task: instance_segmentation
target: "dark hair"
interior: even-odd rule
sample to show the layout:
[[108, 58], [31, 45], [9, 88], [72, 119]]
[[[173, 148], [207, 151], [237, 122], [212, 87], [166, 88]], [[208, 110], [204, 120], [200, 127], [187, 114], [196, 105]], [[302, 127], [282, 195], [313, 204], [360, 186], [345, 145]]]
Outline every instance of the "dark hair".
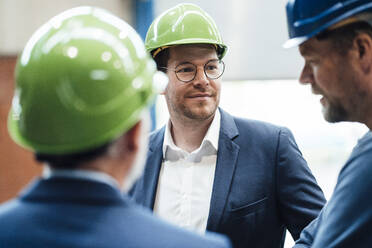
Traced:
[[[169, 48], [166, 48], [162, 50], [154, 57], [155, 63], [156, 61], [157, 68], [158, 70], [163, 72], [166, 73], [167, 71], [166, 66], [167, 68], [169, 58], [170, 56], [170, 52]], [[206, 43], [208, 44], [201, 44], [195, 43], [197, 44], [181, 44], [178, 46], [191, 46], [189, 45], [196, 46], [194, 45], [210, 46], [214, 48], [216, 48], [217, 55], [221, 53], [223, 50], [223, 48], [215, 46], [212, 44]], [[153, 52], [157, 50], [153, 50], [151, 53], [152, 56], [153, 54]]]
[[112, 143], [113, 142], [110, 142], [102, 146], [86, 151], [77, 153], [58, 155], [53, 155], [40, 153], [36, 152], [35, 154], [35, 158], [38, 162], [45, 163], [49, 164], [51, 167], [63, 169], [71, 169], [79, 167], [83, 162], [90, 161], [95, 159], [101, 155], [105, 154]]
[[372, 39], [372, 26], [367, 23], [368, 22], [361, 21], [353, 23], [331, 30], [327, 30], [321, 33], [316, 36], [317, 40], [321, 41], [324, 40], [330, 40], [338, 53], [342, 55], [346, 55], [346, 54], [352, 46], [354, 40], [357, 35], [363, 33], [368, 34]]
[[167, 71], [166, 67], [167, 67], [170, 54], [169, 52], [169, 48], [167, 48], [161, 51], [156, 55], [154, 59], [156, 63], [157, 67], [158, 70], [163, 72], [166, 73]]

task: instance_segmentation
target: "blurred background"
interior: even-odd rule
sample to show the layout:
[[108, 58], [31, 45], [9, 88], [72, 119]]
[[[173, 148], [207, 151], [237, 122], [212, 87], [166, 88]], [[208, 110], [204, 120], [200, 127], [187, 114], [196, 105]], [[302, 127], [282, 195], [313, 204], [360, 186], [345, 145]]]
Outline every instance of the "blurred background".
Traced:
[[[296, 49], [283, 49], [282, 45], [287, 38], [285, 11], [286, 0], [229, 0], [203, 0], [196, 1], [188, 0], [187, 2], [198, 4], [214, 18], [229, 49], [225, 59], [226, 69], [223, 80], [220, 106], [234, 115], [261, 120], [288, 127], [291, 129], [304, 156], [328, 199], [332, 192], [336, 182], [338, 173], [357, 141], [367, 130], [364, 125], [353, 123], [328, 124], [322, 118], [319, 98], [311, 94], [309, 87], [298, 84], [298, 78], [303, 62]], [[134, 27], [144, 37], [147, 29], [153, 18], [165, 10], [184, 1], [174, 0], [66, 0], [62, 1], [40, 0], [0, 0], [0, 203], [14, 197], [27, 183], [40, 174], [40, 166], [34, 162], [32, 154], [20, 148], [11, 141], [7, 132], [6, 122], [14, 89], [14, 68], [17, 57], [34, 31], [53, 16], [69, 8], [84, 5], [98, 6], [107, 9], [122, 18]], [[158, 128], [165, 124], [168, 118], [164, 97], [159, 96], [153, 109], [153, 128]], [[286, 247], [290, 247], [294, 243], [287, 234]]]

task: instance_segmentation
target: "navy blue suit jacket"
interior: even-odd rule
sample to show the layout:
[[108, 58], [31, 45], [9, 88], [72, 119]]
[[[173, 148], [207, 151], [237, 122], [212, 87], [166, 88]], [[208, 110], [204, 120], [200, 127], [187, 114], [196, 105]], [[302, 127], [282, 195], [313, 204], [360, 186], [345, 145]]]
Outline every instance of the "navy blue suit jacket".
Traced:
[[[288, 129], [262, 122], [232, 117], [221, 109], [221, 124], [216, 167], [209, 213], [207, 224], [207, 230], [227, 234], [233, 242], [234, 247], [283, 247], [286, 227], [295, 239], [299, 238], [302, 229], [317, 216], [325, 202], [323, 194], [300, 152], [291, 133]], [[153, 209], [159, 174], [163, 156], [162, 149], [165, 127], [151, 134], [147, 163], [143, 177], [138, 181], [130, 193], [137, 202], [148, 208]]]
[[297, 240], [295, 247], [300, 248], [314, 247], [315, 248], [335, 248], [368, 248], [372, 247], [372, 133], [368, 132], [358, 143], [354, 149], [350, 157], [340, 172], [334, 192], [331, 198], [318, 217], [309, 225], [304, 229], [299, 240]]
[[53, 178], [45, 180], [38, 180], [19, 197], [0, 206], [0, 247], [5, 248], [103, 248], [147, 248], [152, 247], [165, 248], [216, 247], [224, 248], [229, 247], [227, 239], [221, 237], [214, 234], [204, 237], [172, 226], [154, 217], [152, 213], [133, 203], [129, 198], [123, 197], [120, 191], [106, 184], [87, 180], [62, 178]]

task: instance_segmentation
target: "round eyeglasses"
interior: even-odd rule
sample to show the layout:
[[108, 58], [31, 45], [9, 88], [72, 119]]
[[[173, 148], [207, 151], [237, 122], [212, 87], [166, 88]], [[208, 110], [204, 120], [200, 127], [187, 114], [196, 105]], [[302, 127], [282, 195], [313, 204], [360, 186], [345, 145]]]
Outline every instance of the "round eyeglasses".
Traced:
[[[180, 64], [173, 70], [166, 67], [161, 67], [161, 68], [173, 71], [175, 72], [177, 79], [185, 83], [193, 81], [195, 79], [197, 72], [197, 66], [189, 62], [185, 62]], [[225, 65], [222, 60], [214, 59], [216, 60], [211, 60], [207, 62], [204, 66], [204, 72], [207, 78], [212, 79], [217, 79], [223, 75], [225, 69]]]

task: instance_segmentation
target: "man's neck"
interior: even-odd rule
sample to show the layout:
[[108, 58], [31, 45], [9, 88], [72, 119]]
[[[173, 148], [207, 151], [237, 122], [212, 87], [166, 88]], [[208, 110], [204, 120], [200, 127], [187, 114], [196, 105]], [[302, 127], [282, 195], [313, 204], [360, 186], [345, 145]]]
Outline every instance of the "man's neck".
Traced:
[[199, 148], [212, 122], [215, 115], [214, 115], [209, 118], [205, 120], [191, 120], [183, 121], [175, 120], [171, 118], [171, 124], [170, 129], [173, 141], [176, 146], [188, 152], [191, 152]]
[[371, 132], [372, 130], [372, 119], [369, 119], [365, 122], [364, 123], [368, 128]]
[[120, 188], [120, 184], [118, 183], [116, 179], [107, 173], [97, 170], [90, 169], [72, 168], [74, 169], [66, 168], [58, 168], [52, 167], [47, 164], [44, 165], [43, 173], [42, 177], [48, 179], [48, 178], [57, 177], [69, 178], [82, 179], [87, 179], [93, 181], [97, 181], [99, 182], [108, 184], [115, 188]]

